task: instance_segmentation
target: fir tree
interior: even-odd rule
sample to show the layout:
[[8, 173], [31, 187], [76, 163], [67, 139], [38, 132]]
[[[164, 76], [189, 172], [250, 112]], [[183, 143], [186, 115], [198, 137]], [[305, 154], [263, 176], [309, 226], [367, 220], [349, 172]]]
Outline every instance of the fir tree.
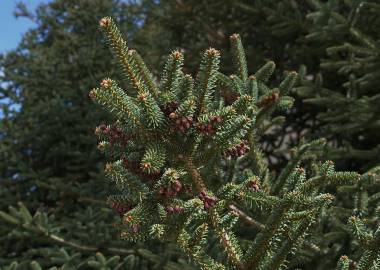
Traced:
[[[321, 72], [315, 76], [313, 80], [302, 79], [303, 86], [296, 91], [303, 97], [308, 97], [304, 102], [319, 107], [320, 112], [317, 119], [321, 122], [321, 135], [333, 137], [329, 140], [334, 141], [334, 148], [329, 148], [329, 156], [334, 159], [344, 160], [353, 168], [357, 168], [365, 171], [380, 163], [379, 156], [379, 141], [377, 137], [379, 130], [379, 113], [378, 109], [379, 97], [378, 77], [380, 60], [379, 55], [379, 25], [380, 5], [374, 1], [351, 1], [345, 4], [321, 3], [315, 6], [315, 11], [307, 15], [314, 23], [305, 39], [314, 46], [324, 44], [327, 55], [320, 61]], [[305, 68], [303, 74], [307, 73]]]
[[[264, 149], [265, 153], [270, 155], [270, 167], [277, 170], [286, 159], [275, 153], [281, 142], [287, 142], [294, 147], [303, 136], [326, 137], [333, 145], [326, 157], [335, 161], [340, 168], [360, 169], [364, 172], [379, 163], [378, 158], [377, 124], [378, 119], [377, 102], [376, 73], [378, 69], [376, 40], [378, 40], [378, 1], [244, 1], [161, 1], [152, 6], [148, 14], [148, 18], [140, 33], [147, 36], [143, 48], [149, 47], [153, 51], [153, 55], [160, 55], [167, 52], [167, 48], [176, 47], [183, 48], [186, 52], [190, 72], [194, 70], [198, 51], [203, 47], [215, 44], [223, 50], [228, 49], [228, 34], [238, 31], [242, 33], [242, 40], [249, 44], [247, 54], [249, 59], [248, 68], [251, 72], [268, 59], [273, 59], [280, 70], [297, 69], [304, 64], [300, 71], [301, 86], [297, 87], [298, 96], [291, 111], [287, 112], [287, 119], [281, 131], [263, 137]], [[222, 67], [223, 72], [231, 73], [230, 57], [224, 56], [223, 61], [228, 64]], [[281, 73], [275, 73], [276, 80], [280, 77]], [[349, 86], [355, 81], [359, 82], [354, 86]], [[156, 36], [165, 36], [162, 41]], [[329, 99], [329, 95], [334, 95], [335, 99]], [[231, 23], [225, 23], [227, 17]], [[146, 34], [154, 31], [154, 35]], [[303, 102], [304, 97], [310, 99]]]
[[[269, 162], [269, 168], [280, 172], [278, 155], [273, 150], [283, 153], [284, 143], [297, 144], [301, 137], [316, 138], [323, 136], [327, 138], [328, 142], [323, 151], [326, 158], [336, 161], [338, 168], [360, 170], [365, 173], [367, 180], [351, 188], [344, 187], [330, 191], [338, 196], [339, 207], [330, 208], [314, 236], [321, 250], [315, 255], [305, 252], [310, 261], [307, 265], [312, 269], [331, 269], [342, 254], [357, 258], [356, 241], [346, 223], [351, 214], [375, 221], [378, 209], [378, 144], [378, 87], [376, 75], [378, 71], [378, 25], [379, 11], [377, 1], [239, 1], [228, 2], [210, 1], [219, 8], [202, 9], [203, 1], [180, 1], [172, 2], [160, 1], [161, 7], [166, 8], [171, 16], [159, 16], [160, 7], [157, 8], [157, 15], [153, 16], [155, 25], [164, 25], [165, 30], [180, 38], [172, 41], [174, 45], [184, 47], [190, 56], [195, 55], [191, 46], [186, 44], [187, 38], [195, 39], [197, 46], [207, 46], [211, 40], [222, 48], [226, 48], [226, 38], [216, 33], [227, 33], [235, 28], [244, 33], [243, 39], [253, 42], [253, 47], [248, 47], [248, 58], [253, 59], [249, 71], [265, 56], [272, 56], [281, 68], [297, 67], [302, 64], [307, 64], [299, 70], [300, 84], [297, 88], [296, 104], [291, 111], [287, 111], [287, 119], [282, 128], [284, 132], [261, 137], [264, 152], [275, 163]], [[198, 20], [194, 10], [202, 10], [204, 20]], [[198, 29], [211, 34], [197, 36], [193, 29]], [[230, 18], [234, 23], [226, 24], [224, 18]], [[177, 21], [174, 13], [185, 18]], [[375, 231], [377, 222], [372, 222], [371, 227]], [[230, 65], [223, 69], [229, 71]]]
[[[97, 24], [98, 20], [105, 15], [112, 15], [118, 18], [123, 32], [128, 32], [131, 37], [136, 30], [139, 14], [134, 13], [137, 6], [119, 1], [101, 0], [62, 1], [58, 0], [40, 6], [34, 14], [22, 6], [16, 11], [19, 16], [26, 16], [36, 22], [36, 27], [25, 34], [18, 48], [2, 56], [0, 64], [3, 73], [1, 78], [0, 161], [0, 241], [0, 268], [15, 261], [18, 269], [30, 269], [31, 261], [36, 261], [44, 270], [54, 266], [78, 269], [87, 268], [91, 265], [107, 266], [112, 270], [116, 265], [133, 269], [145, 269], [161, 262], [170, 251], [154, 245], [160, 256], [146, 250], [147, 246], [129, 246], [115, 237], [116, 231], [112, 224], [125, 206], [116, 204], [113, 209], [107, 206], [105, 198], [108, 190], [112, 190], [109, 184], [103, 181], [102, 165], [93, 134], [93, 127], [102, 120], [111, 119], [110, 115], [99, 110], [87, 97], [88, 89], [106, 75], [120, 78], [120, 73], [112, 65], [112, 57], [101, 38]], [[111, 263], [105, 263], [112, 258]]]
[[[120, 224], [121, 237], [130, 241], [157, 239], [176, 242], [189, 257], [203, 269], [278, 269], [285, 266], [302, 250], [312, 247], [306, 236], [308, 229], [321, 219], [321, 212], [332, 203], [334, 196], [323, 192], [328, 186], [347, 186], [360, 184], [360, 176], [353, 172], [336, 172], [332, 162], [319, 163], [313, 153], [324, 145], [325, 141], [321, 139], [302, 144], [293, 150], [292, 158], [278, 176], [270, 174], [257, 140], [268, 127], [276, 123], [271, 115], [277, 110], [284, 110], [292, 106], [293, 99], [287, 95], [296, 81], [296, 72], [289, 72], [278, 87], [271, 89], [266, 84], [275, 68], [274, 62], [268, 62], [253, 75], [248, 76], [246, 59], [239, 35], [234, 34], [230, 38], [236, 74], [227, 76], [219, 72], [220, 51], [210, 48], [204, 52], [196, 78], [184, 73], [182, 67], [183, 55], [178, 51], [174, 51], [169, 55], [160, 83], [156, 83], [136, 51], [129, 49], [112, 19], [106, 16], [99, 23], [124, 74], [124, 79], [129, 87], [123, 90], [114, 79], [105, 78], [98, 87], [90, 92], [90, 97], [113, 113], [119, 119], [113, 124], [100, 126], [95, 130], [101, 141], [98, 148], [113, 161], [106, 165], [106, 173], [120, 190], [121, 194], [109, 196], [110, 203], [121, 202], [134, 206], [123, 214]], [[224, 251], [216, 258], [210, 255], [207, 244], [209, 239], [215, 239], [221, 244], [213, 249]], [[233, 228], [240, 220], [253, 225], [247, 234]], [[226, 100], [220, 92], [224, 87], [236, 94], [235, 100]], [[364, 255], [367, 265], [375, 263], [378, 250], [371, 250], [371, 255]], [[115, 141], [114, 130], [120, 134]], [[342, 258], [338, 267], [345, 263]], [[258, 220], [251, 218], [252, 212]]]
[[[6, 189], [1, 189], [0, 265], [9, 265], [3, 269], [46, 269], [53, 266], [71, 269], [196, 269], [201, 268], [296, 269], [377, 269], [379, 262], [379, 168], [370, 168], [377, 163], [377, 40], [377, 1], [212, 1], [141, 1], [142, 5], [107, 1], [57, 1], [40, 11], [41, 28], [26, 38], [19, 51], [8, 55], [2, 63], [9, 86], [1, 92], [24, 109], [19, 112], [5, 105], [5, 120], [1, 122], [1, 175], [6, 178], [19, 178], [16, 182], [7, 180]], [[78, 135], [78, 130], [90, 130], [95, 123], [113, 117], [119, 119], [114, 124], [101, 124], [94, 132], [101, 138], [98, 147], [112, 161], [106, 168], [106, 174], [121, 192], [108, 198], [109, 209], [105, 208], [103, 201], [109, 185], [98, 172], [98, 157], [92, 149], [94, 141], [90, 133]], [[122, 32], [130, 34], [128, 43], [124, 41], [113, 23], [107, 18], [100, 22], [120, 67], [120, 74], [112, 69], [111, 58], [99, 43], [95, 21], [106, 13], [118, 17]], [[105, 79], [91, 95], [108, 110], [111, 116], [101, 113], [84, 98], [88, 87], [105, 75], [117, 80]], [[299, 73], [301, 86], [297, 87], [298, 99], [290, 98], [296, 79], [296, 72], [286, 72], [285, 79], [268, 59], [274, 59], [280, 70], [298, 68], [300, 64], [307, 64]], [[198, 51], [212, 43], [222, 50], [232, 47], [231, 57], [214, 49], [205, 51], [197, 74]], [[162, 61], [172, 47], [178, 48], [169, 55], [160, 79], [158, 69], [149, 71], [147, 65]], [[122, 220], [116, 226], [122, 237], [138, 243], [130, 244], [116, 239], [109, 225], [120, 216]], [[335, 171], [333, 162], [320, 162], [326, 159], [334, 159], [340, 169], [362, 169], [363, 175]], [[76, 62], [70, 62], [71, 54], [89, 47], [94, 49], [79, 54]], [[315, 140], [308, 143], [299, 142], [306, 130]], [[60, 99], [72, 109], [67, 120]], [[49, 55], [48, 61], [38, 57], [24, 57], [25, 49], [31, 56]], [[97, 63], [86, 73], [94, 55]], [[249, 45], [246, 56], [240, 39]], [[140, 52], [128, 48], [132, 40]], [[328, 139], [328, 143], [317, 139], [321, 134]], [[53, 123], [60, 132], [50, 132]], [[226, 38], [236, 30], [243, 36], [236, 35]], [[54, 70], [64, 66], [56, 77]], [[75, 29], [73, 39], [67, 32]], [[58, 137], [63, 146], [55, 146]], [[302, 103], [300, 96], [310, 98]], [[57, 53], [47, 50], [52, 46]]]

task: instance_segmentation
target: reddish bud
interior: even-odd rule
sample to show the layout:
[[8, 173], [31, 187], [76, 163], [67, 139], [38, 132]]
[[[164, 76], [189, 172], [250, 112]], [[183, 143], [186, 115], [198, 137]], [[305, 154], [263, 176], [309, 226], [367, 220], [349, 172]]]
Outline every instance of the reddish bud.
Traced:
[[99, 21], [99, 25], [102, 27], [107, 27], [109, 25], [110, 21], [110, 19], [108, 18], [103, 18]]
[[102, 87], [107, 88], [111, 86], [112, 82], [112, 80], [110, 79], [103, 79], [100, 84]]
[[204, 202], [204, 208], [205, 210], [209, 209], [210, 206], [209, 205], [207, 202]]
[[185, 127], [183, 126], [179, 126], [178, 128], [181, 133], [184, 133], [185, 131]]
[[167, 207], [166, 208], [166, 212], [170, 214], [174, 212], [174, 208], [170, 206], [169, 206]]
[[169, 118], [172, 119], [172, 120], [177, 118], [177, 114], [174, 112], [173, 112], [169, 114]]
[[136, 233], [139, 231], [139, 225], [135, 224], [132, 224], [131, 227], [133, 232]]

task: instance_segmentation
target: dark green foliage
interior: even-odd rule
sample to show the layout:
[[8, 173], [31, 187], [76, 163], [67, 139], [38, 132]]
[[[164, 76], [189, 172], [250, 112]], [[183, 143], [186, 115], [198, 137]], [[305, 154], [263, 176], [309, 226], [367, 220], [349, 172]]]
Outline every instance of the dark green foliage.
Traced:
[[[152, 99], [151, 111], [138, 110], [138, 104], [142, 99], [141, 95], [124, 91], [116, 86], [114, 81], [105, 78], [101, 83], [101, 87], [90, 91], [90, 97], [101, 104], [118, 118], [116, 124], [128, 139], [120, 148], [119, 142], [100, 142], [101, 149], [108, 145], [106, 153], [111, 159], [105, 170], [116, 183], [126, 204], [132, 201], [133, 207], [124, 213], [120, 221], [121, 237], [130, 241], [153, 239], [167, 240], [177, 243], [188, 256], [202, 269], [278, 269], [293, 263], [291, 255], [300, 256], [307, 247], [305, 243], [309, 240], [306, 233], [310, 227], [324, 223], [320, 212], [329, 210], [334, 197], [330, 194], [322, 192], [329, 187], [345, 186], [354, 188], [362, 183], [365, 178], [353, 172], [336, 172], [332, 162], [318, 163], [316, 154], [327, 142], [321, 139], [300, 145], [279, 175], [270, 174], [260, 149], [254, 138], [259, 136], [263, 125], [275, 125], [276, 121], [272, 121], [273, 112], [284, 109], [283, 100], [291, 97], [284, 96], [294, 85], [296, 73], [292, 72], [280, 83], [280, 90], [269, 88], [266, 84], [274, 70], [274, 62], [269, 62], [257, 71], [253, 77], [246, 76], [245, 55], [239, 35], [234, 34], [231, 38], [237, 75], [226, 76], [219, 72], [219, 52], [213, 48], [207, 49], [201, 60], [199, 72], [189, 94], [186, 84], [169, 82], [186, 81], [182, 66], [175, 63], [175, 59], [183, 59], [179, 52], [172, 53], [169, 57], [163, 78], [154, 89], [160, 89], [157, 99]], [[111, 17], [101, 19], [100, 24], [109, 40], [113, 40], [112, 48], [125, 47], [117, 56], [121, 59], [131, 56]], [[362, 267], [370, 267], [376, 263], [377, 247], [365, 250], [358, 264]], [[243, 235], [234, 225], [239, 219], [248, 220], [262, 231], [255, 233], [256, 228]], [[223, 250], [223, 256], [209, 256], [206, 238], [219, 240], [220, 246], [213, 249]], [[237, 91], [239, 95], [232, 103], [219, 95], [222, 87], [230, 87], [229, 91]], [[194, 107], [181, 110], [181, 119], [176, 112], [181, 104], [188, 101], [187, 96], [197, 97]], [[163, 114], [162, 126], [153, 127], [142, 120]], [[102, 139], [109, 133], [112, 125], [98, 127], [97, 135]], [[130, 71], [137, 79], [140, 75], [138, 69], [131, 64]], [[140, 93], [147, 82], [139, 81], [135, 92]], [[252, 91], [251, 80], [257, 80], [257, 86], [261, 91]], [[134, 77], [126, 76], [127, 84], [134, 84]], [[318, 255], [314, 252], [307, 255], [307, 260], [311, 260]], [[309, 168], [308, 178], [301, 165]], [[370, 246], [376, 246], [376, 235], [371, 242]], [[184, 89], [188, 93], [184, 96], [179, 94]], [[251, 212], [259, 221], [252, 221]], [[253, 172], [249, 167], [262, 169]], [[120, 61], [127, 66], [129, 62]], [[254, 203], [255, 197], [261, 198]], [[378, 177], [374, 173], [369, 177]], [[248, 93], [255, 93], [255, 98]]]
[[[35, 17], [38, 26], [26, 34], [18, 49], [1, 57], [0, 65], [3, 72], [0, 96], [4, 115], [0, 125], [0, 197], [0, 269], [11, 269], [264, 269], [377, 269], [379, 265], [379, 208], [380, 196], [379, 163], [379, 2], [362, 0], [252, 1], [169, 1], [55, 0], [41, 7]], [[101, 125], [94, 131], [100, 140], [98, 148], [111, 162], [103, 173], [93, 134], [93, 127], [104, 121], [115, 124]], [[90, 93], [107, 110], [107, 114], [87, 99], [88, 90], [101, 81], [100, 87]], [[100, 21], [105, 40], [100, 35], [98, 20], [105, 16], [115, 17], [119, 28], [107, 17]], [[18, 14], [30, 16], [21, 7]], [[133, 43], [140, 53], [131, 48]], [[110, 45], [111, 55], [105, 45]], [[104, 181], [106, 175], [112, 182]]]
[[336, 145], [340, 149], [330, 149], [329, 156], [335, 159], [345, 159], [349, 165], [366, 170], [379, 163], [379, 145], [378, 135], [380, 130], [378, 124], [379, 116], [378, 105], [380, 101], [379, 96], [379, 74], [380, 61], [379, 54], [380, 48], [378, 44], [379, 38], [380, 16], [380, 5], [375, 1], [350, 1], [338, 4], [339, 0], [336, 4], [321, 4], [317, 6], [316, 11], [307, 15], [315, 22], [310, 29], [306, 39], [313, 46], [321, 46], [318, 44], [324, 44], [326, 55], [321, 61], [321, 74], [315, 79], [315, 83], [304, 81], [304, 86], [297, 90], [300, 95], [308, 98], [303, 102], [321, 107], [321, 111], [317, 118], [322, 124], [322, 136], [329, 136], [336, 141]]
[[[99, 0], [62, 1], [58, 0], [39, 7], [36, 13], [23, 13], [36, 22], [36, 27], [26, 34], [17, 49], [1, 57], [2, 82], [0, 95], [2, 110], [0, 129], [0, 194], [1, 198], [0, 245], [0, 267], [18, 261], [18, 266], [10, 269], [28, 269], [34, 259], [33, 269], [38, 269], [38, 263], [43, 270], [55, 266], [67, 269], [88, 269], [89, 265], [93, 268], [114, 269], [134, 264], [134, 269], [144, 269], [161, 261], [157, 255], [139, 255], [139, 246], [129, 250], [116, 236], [117, 232], [111, 224], [118, 218], [118, 213], [106, 204], [107, 189], [112, 189], [102, 178], [101, 163], [93, 134], [95, 125], [111, 117], [98, 109], [88, 98], [88, 90], [107, 75], [118, 78], [122, 74], [113, 67], [112, 56], [103, 41], [98, 25], [99, 19], [107, 14], [118, 18], [123, 32], [132, 36], [137, 28], [136, 21], [140, 20], [140, 14], [134, 14], [138, 5], [126, 4], [121, 1]], [[103, 254], [108, 262], [103, 262]]]
[[[273, 134], [264, 136], [265, 146], [264, 151], [277, 161], [273, 165], [276, 170], [278, 162], [284, 161], [283, 157], [274, 152], [279, 142], [273, 139], [280, 137], [279, 141], [290, 141], [282, 138], [285, 130], [296, 139], [289, 142], [294, 147], [302, 136], [309, 133], [310, 137], [317, 138], [323, 136], [335, 144], [326, 155], [340, 166], [364, 171], [379, 163], [378, 130], [378, 79], [378, 36], [379, 4], [375, 1], [345, 1], [341, 0], [325, 1], [234, 1], [214, 1], [161, 1], [151, 7], [146, 24], [142, 28], [141, 35], [154, 29], [155, 35], [166, 36], [161, 40], [154, 37], [154, 43], [148, 38], [146, 44], [154, 44], [155, 48], [151, 48], [153, 55], [166, 53], [166, 49], [174, 46], [182, 48], [187, 52], [187, 62], [192, 72], [195, 68], [196, 59], [200, 50], [212, 44], [223, 50], [229, 49], [228, 35], [234, 32], [239, 32], [243, 41], [250, 46], [247, 50], [248, 62], [248, 71], [252, 72], [269, 59], [273, 60], [280, 70], [298, 69], [303, 64], [308, 69], [301, 68], [300, 73], [301, 85], [297, 86], [298, 99], [285, 124], [287, 128], [281, 131], [272, 131]], [[222, 68], [225, 73], [232, 73], [232, 67], [238, 65], [229, 56], [223, 56], [225, 64]], [[225, 23], [226, 18], [231, 18], [230, 23]], [[277, 73], [276, 79], [282, 75]], [[308, 98], [304, 103], [302, 98]]]

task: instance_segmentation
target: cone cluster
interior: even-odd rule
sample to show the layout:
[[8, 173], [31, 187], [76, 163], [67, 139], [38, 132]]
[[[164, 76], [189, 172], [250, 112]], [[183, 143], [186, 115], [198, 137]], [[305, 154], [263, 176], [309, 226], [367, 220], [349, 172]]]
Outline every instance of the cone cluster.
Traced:
[[174, 214], [182, 213], [184, 210], [184, 208], [177, 205], [173, 206], [167, 206], [165, 209], [165, 210], [168, 214], [172, 214], [176, 213]]
[[204, 204], [204, 209], [207, 210], [211, 207], [214, 206], [217, 201], [217, 199], [215, 197], [207, 195], [206, 193], [202, 191], [199, 195], [198, 197]]
[[238, 144], [231, 148], [226, 151], [225, 154], [226, 156], [239, 157], [244, 155], [248, 152], [250, 148], [247, 140], [243, 140], [240, 144]]
[[159, 190], [159, 194], [164, 196], [168, 198], [173, 197], [175, 197], [178, 193], [182, 191], [182, 187], [183, 187], [181, 182], [177, 180], [176, 180], [172, 182], [169, 187], [161, 187]]
[[216, 129], [219, 123], [220, 124], [222, 122], [222, 118], [219, 116], [213, 116], [210, 118], [210, 122], [206, 124], [196, 123], [195, 125], [198, 131], [205, 134], [206, 135], [212, 135], [216, 133]]

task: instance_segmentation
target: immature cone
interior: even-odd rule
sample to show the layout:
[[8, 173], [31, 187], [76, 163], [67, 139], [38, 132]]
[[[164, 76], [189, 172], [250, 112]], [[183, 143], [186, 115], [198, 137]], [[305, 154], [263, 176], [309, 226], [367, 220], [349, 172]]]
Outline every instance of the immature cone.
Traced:
[[214, 197], [207, 195], [203, 190], [198, 196], [198, 197], [204, 204], [204, 210], [207, 210], [213, 206], [214, 206], [217, 201], [218, 200]]
[[169, 207], [165, 207], [167, 208], [165, 209], [168, 214], [170, 214], [174, 213], [174, 208], [170, 206], [167, 206]]
[[161, 187], [158, 192], [159, 194], [164, 196], [168, 198], [177, 196], [178, 193], [182, 191], [182, 188], [183, 186], [181, 182], [177, 180], [176, 180], [170, 184], [169, 187]]
[[177, 118], [178, 117], [176, 113], [174, 112], [173, 112], [169, 114], [169, 118], [172, 119], [172, 120]]
[[248, 152], [250, 148], [248, 144], [248, 141], [244, 140], [239, 144], [238, 144], [231, 148], [227, 150], [226, 149], [225, 155], [235, 157], [239, 157], [244, 155]]
[[277, 92], [273, 92], [273, 93], [265, 97], [261, 100], [259, 100], [261, 101], [257, 103], [258, 107], [266, 107], [272, 104], [278, 100], [279, 98], [279, 93]]
[[178, 108], [180, 104], [176, 101], [172, 101], [168, 103], [167, 103], [163, 109], [162, 110], [166, 116], [168, 116], [172, 113], [174, 113], [174, 111]]
[[132, 209], [132, 206], [131, 205], [127, 205], [119, 202], [113, 202], [111, 206], [114, 209], [118, 212], [120, 216], [122, 216], [127, 212]]
[[175, 207], [169, 206], [168, 205], [165, 209], [165, 210], [168, 214], [181, 213], [184, 211], [183, 207], [181, 207], [177, 205], [173, 206]]
[[182, 213], [184, 209], [181, 207], [177, 205], [174, 207], [174, 212], [177, 213]]
[[300, 174], [304, 174], [305, 173], [305, 169], [301, 167], [297, 168], [297, 169]]
[[[176, 125], [174, 130], [178, 131], [181, 133], [185, 133], [191, 126], [193, 122], [193, 118], [190, 116], [186, 116], [188, 117], [183, 117], [176, 119], [175, 124]], [[174, 117], [174, 116], [172, 115], [176, 113], [171, 113], [169, 116], [169, 118]], [[172, 118], [174, 119], [176, 118]]]
[[128, 216], [124, 216], [123, 219], [123, 224], [125, 224], [125, 225], [130, 223], [133, 219], [131, 215], [126, 215]]
[[104, 136], [108, 139], [110, 144], [113, 145], [118, 142], [122, 147], [125, 147], [128, 143], [132, 136], [128, 134], [124, 134], [121, 128], [114, 124], [115, 125], [108, 126], [104, 124], [100, 124], [95, 130], [95, 134], [99, 137], [103, 135]]
[[249, 181], [247, 187], [248, 185], [248, 188], [252, 189], [257, 192], [258, 191], [260, 190], [260, 184], [256, 179], [252, 179], [254, 180]]
[[197, 123], [195, 125], [198, 131], [199, 131], [204, 134], [209, 136], [215, 134], [217, 126], [222, 122], [222, 118], [219, 116], [213, 116], [211, 117], [210, 118], [210, 122], [205, 124]]
[[131, 226], [131, 230], [135, 233], [137, 233], [139, 231], [140, 227], [138, 224], [132, 224]]

